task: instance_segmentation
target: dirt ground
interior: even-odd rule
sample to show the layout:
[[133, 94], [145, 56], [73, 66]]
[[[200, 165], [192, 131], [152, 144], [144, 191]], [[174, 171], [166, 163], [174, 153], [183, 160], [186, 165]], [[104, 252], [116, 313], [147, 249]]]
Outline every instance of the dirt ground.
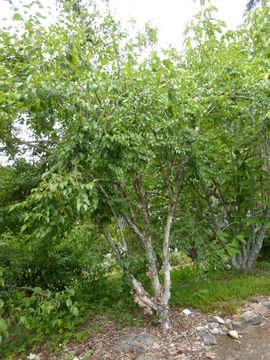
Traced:
[[142, 320], [142, 325], [138, 327], [131, 326], [123, 328], [119, 330], [114, 320], [109, 320], [102, 317], [91, 319], [85, 323], [80, 331], [87, 333], [87, 329], [97, 329], [88, 333], [88, 338], [79, 342], [74, 339], [69, 343], [67, 348], [64, 349], [62, 344], [59, 344], [60, 353], [56, 356], [44, 345], [35, 353], [37, 357], [31, 359], [50, 360], [144, 360], [261, 360], [270, 360], [270, 319], [265, 317], [260, 325], [252, 326], [248, 327], [239, 338], [239, 340], [234, 340], [227, 335], [216, 335], [217, 344], [210, 347], [205, 346], [202, 342], [197, 333], [197, 327], [205, 325], [213, 320], [213, 315], [209, 314], [204, 314], [199, 311], [191, 310], [190, 316], [185, 316], [181, 310], [177, 309], [172, 311], [172, 328], [168, 331], [162, 331], [157, 323], [155, 324], [146, 315]]
[[[44, 345], [40, 350], [38, 354], [40, 360], [50, 359], [55, 360], [64, 359], [66, 355], [72, 352], [80, 360], [87, 351], [91, 351], [90, 360], [134, 360], [143, 355], [151, 355], [153, 359], [182, 359], [184, 354], [189, 354], [190, 359], [203, 359], [201, 351], [205, 351], [200, 340], [197, 336], [196, 327], [205, 324], [211, 318], [207, 315], [194, 310], [191, 315], [187, 317], [181, 312], [174, 310], [172, 313], [172, 329], [168, 332], [160, 329], [159, 325], [154, 323], [147, 317], [142, 318], [142, 326], [138, 327], [129, 326], [119, 330], [116, 329], [116, 325], [113, 320], [109, 320], [105, 323], [102, 317], [90, 320], [84, 324], [84, 329], [91, 328], [98, 328], [99, 330], [92, 333], [87, 340], [79, 343], [74, 340], [70, 342], [67, 348], [61, 351], [60, 355], [56, 356], [48, 349]], [[139, 346], [129, 350], [128, 352], [115, 349], [115, 345], [124, 338], [128, 338], [132, 334], [150, 336], [155, 340], [149, 350]], [[59, 344], [60, 349], [63, 347]]]
[[240, 341], [233, 341], [227, 336], [219, 336], [217, 340], [217, 345], [213, 348], [216, 356], [216, 359], [221, 360], [270, 360], [270, 322], [265, 320], [261, 325], [254, 326], [247, 328], [246, 332], [241, 337]]

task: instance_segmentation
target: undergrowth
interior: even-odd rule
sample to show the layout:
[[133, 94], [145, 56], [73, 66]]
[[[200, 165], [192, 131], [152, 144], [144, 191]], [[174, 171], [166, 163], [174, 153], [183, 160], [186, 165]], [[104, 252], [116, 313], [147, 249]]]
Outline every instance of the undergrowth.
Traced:
[[[29, 309], [20, 310], [25, 318], [27, 326], [21, 322], [13, 322], [9, 329], [9, 336], [5, 338], [0, 350], [0, 359], [11, 359], [18, 353], [23, 358], [28, 350], [35, 351], [45, 342], [55, 353], [59, 352], [59, 342], [66, 346], [72, 338], [78, 342], [86, 341], [88, 336], [95, 331], [102, 331], [102, 328], [81, 330], [86, 320], [101, 314], [105, 324], [108, 319], [114, 319], [116, 328], [120, 329], [125, 326], [141, 326], [141, 311], [134, 303], [131, 295], [129, 286], [119, 273], [112, 276], [103, 278], [91, 283], [84, 282], [77, 284], [74, 295], [72, 294], [72, 303], [77, 305], [78, 313], [67, 312], [61, 314], [61, 321], [56, 321], [58, 314], [51, 318], [47, 318], [36, 316], [26, 316]], [[234, 272], [210, 271], [203, 273], [193, 266], [173, 270], [171, 274], [172, 280], [172, 286], [171, 307], [182, 308], [186, 307], [199, 309], [205, 312], [216, 312], [227, 314], [234, 312], [242, 301], [256, 295], [270, 295], [270, 263], [263, 262], [258, 264], [256, 271], [252, 274], [244, 275]], [[143, 276], [141, 280], [147, 288], [150, 282]], [[56, 326], [49, 325], [48, 321], [54, 322]], [[24, 304], [28, 295], [24, 294]], [[20, 305], [17, 298], [17, 306]]]

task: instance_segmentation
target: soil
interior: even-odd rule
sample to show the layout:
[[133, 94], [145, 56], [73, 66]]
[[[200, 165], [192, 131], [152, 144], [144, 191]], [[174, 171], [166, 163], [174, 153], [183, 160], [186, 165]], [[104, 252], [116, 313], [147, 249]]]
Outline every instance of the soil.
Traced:
[[217, 340], [217, 345], [215, 348], [216, 359], [221, 360], [270, 360], [270, 322], [265, 322], [260, 325], [254, 326], [247, 328], [240, 341], [233, 341], [227, 336], [219, 336]]
[[[64, 360], [68, 354], [75, 354], [69, 360], [174, 360], [265, 360], [270, 360], [270, 322], [269, 318], [264, 317], [263, 322], [259, 325], [248, 327], [238, 340], [234, 340], [227, 335], [216, 335], [217, 345], [209, 347], [204, 346], [197, 333], [197, 327], [205, 325], [213, 320], [213, 316], [209, 314], [204, 314], [199, 311], [191, 309], [191, 314], [187, 317], [180, 309], [172, 310], [171, 316], [172, 320], [172, 328], [168, 331], [161, 330], [158, 324], [146, 316], [142, 319], [142, 323], [140, 327], [130, 326], [125, 327], [119, 330], [115, 321], [104, 317], [98, 317], [85, 322], [81, 330], [88, 337], [80, 342], [73, 339], [64, 350], [63, 345], [59, 344], [60, 353], [57, 355], [53, 354], [45, 345], [39, 349], [36, 359], [45, 360]], [[92, 329], [89, 335], [88, 329]], [[260, 301], [265, 300], [260, 297]]]

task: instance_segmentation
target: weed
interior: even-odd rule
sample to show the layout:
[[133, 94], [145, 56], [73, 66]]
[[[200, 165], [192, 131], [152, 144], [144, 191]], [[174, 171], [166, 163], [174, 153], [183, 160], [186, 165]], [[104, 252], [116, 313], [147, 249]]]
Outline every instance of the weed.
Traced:
[[76, 332], [74, 336], [77, 342], [81, 342], [84, 336], [85, 335], [81, 332]]
[[134, 322], [134, 326], [137, 328], [141, 327], [142, 321], [142, 320], [141, 316], [137, 316], [139, 317], [135, 318]]
[[129, 312], [125, 311], [122, 316], [122, 319], [124, 323], [128, 326], [130, 326], [132, 322], [132, 317]]
[[122, 326], [120, 322], [118, 322], [118, 324], [117, 322], [115, 326], [116, 330], [121, 330], [122, 328]]
[[82, 360], [90, 360], [91, 356], [91, 354], [92, 354], [90, 350], [86, 352], [81, 359]]
[[169, 257], [171, 266], [186, 266], [192, 263], [192, 262], [191, 258], [185, 255], [184, 253], [180, 252], [171, 252]]
[[65, 355], [64, 360], [73, 360], [75, 356], [75, 354], [73, 351]]
[[104, 331], [104, 327], [99, 325], [94, 325], [93, 328], [93, 330], [99, 332], [103, 332]]

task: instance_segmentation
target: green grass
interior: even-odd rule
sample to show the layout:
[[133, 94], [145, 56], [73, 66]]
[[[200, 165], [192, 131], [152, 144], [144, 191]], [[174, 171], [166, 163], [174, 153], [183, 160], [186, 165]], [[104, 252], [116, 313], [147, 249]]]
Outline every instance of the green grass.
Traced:
[[240, 306], [243, 300], [247, 300], [256, 295], [270, 295], [270, 273], [269, 264], [260, 264], [254, 274], [243, 275], [234, 272], [214, 273], [209, 273], [205, 278], [196, 278], [193, 269], [176, 270], [172, 272], [172, 289], [171, 306], [178, 307], [190, 307], [199, 309], [205, 312], [219, 312], [226, 314], [234, 312], [238, 306]]

